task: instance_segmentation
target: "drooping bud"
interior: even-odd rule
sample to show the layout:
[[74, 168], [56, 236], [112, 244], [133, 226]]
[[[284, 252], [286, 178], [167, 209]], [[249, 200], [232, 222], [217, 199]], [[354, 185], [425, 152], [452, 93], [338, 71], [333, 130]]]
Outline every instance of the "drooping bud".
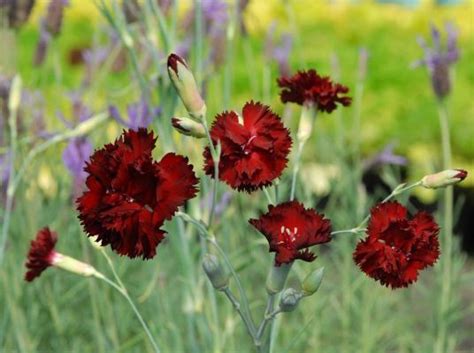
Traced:
[[51, 265], [65, 270], [85, 277], [89, 277], [97, 274], [98, 273], [96, 269], [90, 265], [86, 263], [80, 261], [68, 256], [55, 252], [54, 251], [52, 258]]
[[315, 293], [319, 288], [321, 284], [323, 278], [324, 272], [324, 267], [323, 267], [313, 271], [307, 275], [302, 284], [303, 293], [305, 296], [309, 296]]
[[266, 283], [266, 289], [269, 294], [276, 294], [280, 292], [284, 287], [289, 271], [291, 268], [292, 263], [287, 264], [283, 264], [279, 266], [272, 266], [268, 275]]
[[169, 76], [177, 92], [191, 117], [199, 122], [205, 114], [206, 110], [206, 106], [200, 94], [195, 80], [193, 75], [184, 59], [175, 54], [170, 54], [168, 58], [167, 64]]
[[179, 132], [184, 135], [191, 136], [197, 138], [202, 138], [206, 137], [206, 133], [204, 128], [202, 124], [191, 119], [187, 118], [182, 118], [176, 117], [171, 120], [174, 128]]
[[213, 286], [217, 290], [224, 290], [228, 286], [229, 282], [229, 276], [222, 267], [217, 258], [217, 257], [211, 254], [205, 254], [202, 265], [205, 272]]
[[300, 300], [304, 295], [304, 294], [298, 291], [293, 288], [288, 288], [283, 291], [283, 292], [281, 296], [281, 300], [279, 305], [282, 312], [290, 312], [294, 310], [297, 306]]
[[456, 184], [464, 180], [468, 175], [467, 171], [460, 169], [449, 169], [433, 174], [427, 175], [421, 179], [421, 185], [426, 188], [433, 189], [441, 188], [447, 186]]

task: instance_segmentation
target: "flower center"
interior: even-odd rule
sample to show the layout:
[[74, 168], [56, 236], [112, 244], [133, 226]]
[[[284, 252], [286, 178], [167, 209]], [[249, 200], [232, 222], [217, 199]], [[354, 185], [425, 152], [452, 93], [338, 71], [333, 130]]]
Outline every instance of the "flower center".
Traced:
[[294, 226], [293, 230], [284, 226], [282, 226], [280, 230], [280, 235], [278, 245], [282, 245], [286, 248], [290, 249], [294, 247], [294, 243], [296, 239], [298, 232], [298, 228]]
[[245, 155], [249, 155], [251, 151], [251, 142], [257, 137], [256, 135], [252, 135], [246, 143], [247, 144], [242, 145], [241, 147], [244, 154]]

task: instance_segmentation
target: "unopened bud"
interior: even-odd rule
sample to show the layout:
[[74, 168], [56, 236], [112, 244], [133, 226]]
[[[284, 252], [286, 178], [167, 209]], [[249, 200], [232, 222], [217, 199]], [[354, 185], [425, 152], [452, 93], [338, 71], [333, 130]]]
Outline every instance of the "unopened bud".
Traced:
[[206, 106], [200, 94], [194, 77], [183, 58], [175, 54], [170, 54], [168, 58], [167, 64], [169, 76], [177, 92], [191, 117], [192, 118], [198, 121], [205, 115], [206, 110]]
[[460, 169], [448, 169], [435, 174], [431, 174], [426, 176], [421, 179], [421, 185], [426, 188], [434, 189], [456, 184], [464, 180], [468, 175], [467, 171]]
[[85, 277], [89, 277], [97, 273], [96, 269], [90, 265], [82, 262], [73, 258], [59, 253], [55, 253], [52, 259], [52, 265], [65, 270]]
[[302, 286], [303, 292], [305, 296], [309, 296], [315, 293], [319, 288], [321, 284], [323, 278], [324, 272], [324, 267], [312, 271], [310, 274], [309, 273], [303, 281]]
[[202, 138], [206, 137], [206, 133], [204, 128], [202, 124], [191, 119], [187, 118], [180, 118], [176, 117], [172, 119], [172, 125], [176, 130], [182, 134], [193, 137], [198, 138]]
[[202, 265], [205, 272], [212, 284], [215, 289], [220, 290], [224, 290], [228, 286], [229, 282], [229, 276], [224, 270], [218, 260], [217, 257], [211, 254], [205, 254]]
[[288, 288], [283, 291], [283, 292], [281, 296], [280, 304], [279, 304], [281, 312], [290, 312], [294, 310], [297, 306], [300, 300], [304, 295], [300, 292], [296, 290], [293, 288]]
[[272, 266], [267, 278], [266, 285], [266, 289], [269, 294], [276, 294], [280, 292], [284, 287], [289, 271], [291, 268], [292, 263], [288, 264], [283, 264], [279, 266]]

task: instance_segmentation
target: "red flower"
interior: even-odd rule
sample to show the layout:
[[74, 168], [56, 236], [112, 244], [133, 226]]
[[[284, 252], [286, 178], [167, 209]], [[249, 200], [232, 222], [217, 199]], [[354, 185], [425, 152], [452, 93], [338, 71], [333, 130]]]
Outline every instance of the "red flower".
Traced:
[[112, 144], [108, 144], [94, 153], [87, 164], [85, 170], [89, 175], [86, 181], [87, 191], [77, 200], [80, 219], [88, 236], [97, 236], [102, 245], [110, 245], [113, 250], [122, 255], [133, 257], [142, 256], [147, 259], [155, 256], [157, 246], [167, 233], [160, 228], [165, 220], [169, 220], [179, 207], [196, 194], [198, 181], [187, 158], [171, 153], [166, 154], [159, 163], [153, 160], [152, 155], [156, 140], [153, 136], [153, 132], [148, 133], [145, 128], [137, 131], [131, 130], [126, 131]]
[[406, 287], [417, 280], [419, 271], [434, 264], [440, 255], [438, 237], [439, 227], [427, 212], [419, 212], [411, 219], [407, 219], [407, 209], [396, 202], [386, 202], [378, 205], [371, 210], [371, 217], [368, 228], [368, 237], [364, 240], [360, 241], [355, 250], [353, 257], [358, 266], [369, 276], [379, 281], [384, 285], [394, 288]]
[[313, 209], [305, 209], [303, 205], [296, 201], [290, 201], [275, 206], [269, 205], [267, 214], [261, 215], [259, 219], [250, 219], [249, 222], [267, 238], [270, 247], [268, 251], [276, 253], [275, 262], [276, 266], [286, 263], [290, 263], [297, 259], [311, 262], [317, 257], [311, 252], [307, 248], [314, 245], [326, 243], [331, 240], [331, 226], [330, 221], [319, 214]]
[[[272, 112], [268, 106], [251, 101], [243, 107], [242, 117], [233, 111], [223, 113], [217, 116], [210, 131], [211, 138], [215, 146], [219, 140], [222, 146], [219, 166], [219, 179], [225, 182], [231, 187], [240, 191], [244, 190], [248, 192], [270, 185], [273, 180], [279, 177], [286, 166], [288, 161], [287, 157], [292, 143], [289, 132], [282, 123], [279, 116]], [[205, 163], [204, 170], [210, 176], [214, 177], [214, 165], [208, 146], [204, 152]]]
[[33, 281], [37, 277], [47, 268], [53, 265], [56, 253], [54, 250], [57, 239], [57, 233], [51, 231], [47, 226], [38, 232], [35, 239], [31, 243], [27, 258], [26, 266], [28, 270], [25, 275], [25, 280], [29, 282]]
[[291, 77], [280, 77], [277, 81], [278, 85], [283, 89], [280, 94], [281, 99], [283, 103], [292, 102], [302, 105], [310, 103], [315, 104], [318, 110], [330, 113], [337, 108], [337, 103], [347, 106], [351, 104], [351, 98], [343, 95], [350, 91], [347, 87], [337, 83], [333, 83], [329, 77], [322, 77], [313, 69], [306, 71], [299, 71]]

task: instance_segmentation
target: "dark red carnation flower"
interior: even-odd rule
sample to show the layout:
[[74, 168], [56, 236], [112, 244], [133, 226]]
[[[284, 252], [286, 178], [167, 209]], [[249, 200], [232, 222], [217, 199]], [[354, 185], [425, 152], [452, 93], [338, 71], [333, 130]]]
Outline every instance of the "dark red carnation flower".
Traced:
[[[248, 192], [270, 185], [274, 179], [278, 178], [286, 166], [288, 161], [287, 157], [292, 143], [288, 129], [284, 127], [279, 116], [272, 112], [268, 106], [252, 101], [244, 105], [241, 118], [235, 111], [221, 113], [217, 116], [210, 131], [211, 138], [215, 146], [219, 140], [222, 146], [219, 166], [219, 179], [225, 182], [231, 187], [240, 191], [244, 190]], [[204, 168], [207, 175], [214, 176], [214, 164], [208, 146], [204, 152], [205, 163]]]
[[308, 250], [308, 247], [319, 244], [328, 243], [331, 239], [331, 226], [330, 221], [319, 214], [313, 209], [305, 209], [303, 205], [296, 201], [290, 201], [275, 206], [269, 205], [267, 214], [261, 215], [259, 219], [250, 219], [248, 222], [265, 235], [269, 243], [269, 252], [276, 252], [275, 261], [276, 266], [293, 262], [294, 260], [299, 259], [310, 262], [314, 260], [316, 256]]
[[157, 246], [167, 233], [160, 228], [165, 220], [169, 220], [179, 207], [196, 194], [198, 181], [187, 158], [171, 153], [166, 154], [159, 162], [153, 161], [152, 154], [156, 140], [152, 133], [142, 128], [137, 131], [131, 130], [125, 131], [119, 139], [94, 152], [84, 170], [89, 174], [86, 181], [87, 191], [77, 200], [80, 219], [88, 236], [96, 236], [101, 245], [110, 245], [113, 250], [122, 255], [133, 257], [142, 256], [147, 259], [155, 256]]
[[434, 264], [440, 255], [438, 237], [439, 227], [427, 212], [419, 212], [410, 220], [407, 216], [407, 209], [397, 202], [388, 202], [377, 205], [372, 209], [366, 239], [359, 242], [354, 252], [353, 257], [358, 266], [369, 276], [385, 285], [394, 288], [406, 287], [417, 280], [419, 271]]
[[321, 76], [313, 69], [306, 71], [299, 71], [291, 77], [280, 77], [277, 81], [279, 87], [283, 88], [280, 94], [281, 99], [283, 103], [292, 102], [296, 103], [300, 105], [307, 104], [314, 104], [318, 110], [330, 113], [337, 108], [337, 103], [347, 106], [351, 104], [352, 98], [343, 95], [349, 92], [349, 88], [338, 83], [333, 83], [328, 76]]
[[44, 227], [36, 233], [36, 238], [31, 243], [27, 258], [26, 266], [28, 270], [25, 275], [25, 280], [29, 282], [33, 281], [37, 277], [47, 268], [53, 265], [55, 257], [57, 253], [54, 250], [57, 239], [57, 233], [52, 231], [48, 227]]

